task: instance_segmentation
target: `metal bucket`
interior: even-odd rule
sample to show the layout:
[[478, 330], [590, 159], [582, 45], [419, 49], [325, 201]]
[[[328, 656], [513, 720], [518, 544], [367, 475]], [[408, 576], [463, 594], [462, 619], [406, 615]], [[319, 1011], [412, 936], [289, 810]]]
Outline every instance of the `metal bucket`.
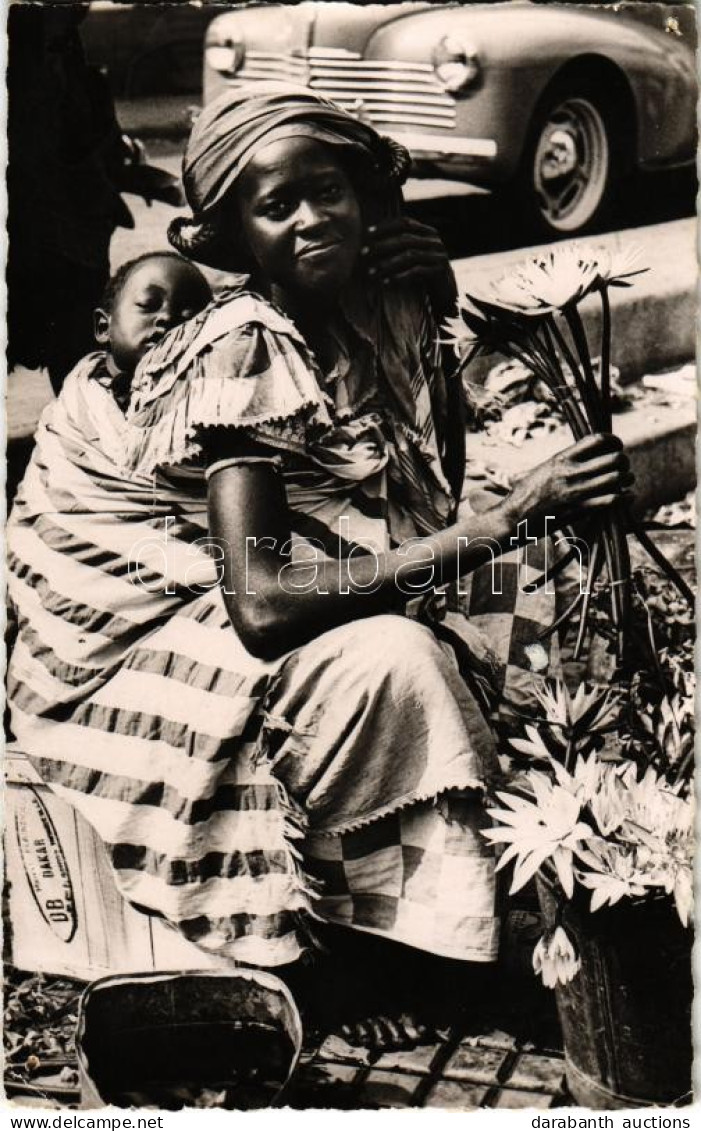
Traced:
[[302, 1045], [302, 1024], [294, 1001], [283, 981], [266, 972], [243, 969], [230, 973], [211, 971], [112, 976], [94, 982], [84, 990], [79, 1009], [76, 1043], [83, 1107], [150, 1107], [175, 1111], [184, 1107], [214, 1107], [247, 1110], [277, 1105], [297, 1064]]
[[[691, 1012], [693, 993], [691, 962], [691, 932], [683, 928], [670, 899], [650, 899], [636, 904], [628, 900], [593, 913], [577, 900], [564, 903], [562, 922], [575, 940], [583, 966], [570, 983], [556, 988], [556, 1000], [564, 1038], [567, 1085], [573, 1098], [581, 1106], [605, 1110], [676, 1104], [690, 1099], [692, 1056]], [[544, 877], [538, 876], [537, 887], [546, 926], [554, 926], [559, 893]]]

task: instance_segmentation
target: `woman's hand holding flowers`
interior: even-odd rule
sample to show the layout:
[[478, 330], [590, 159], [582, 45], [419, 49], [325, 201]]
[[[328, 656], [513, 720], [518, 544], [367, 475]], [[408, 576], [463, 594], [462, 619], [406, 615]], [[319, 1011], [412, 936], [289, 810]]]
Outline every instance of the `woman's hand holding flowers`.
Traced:
[[634, 481], [627, 456], [618, 437], [607, 433], [587, 436], [523, 475], [515, 484], [503, 505], [508, 508], [514, 527], [525, 520], [529, 525], [529, 535], [536, 535], [548, 517], [561, 523], [584, 516], [587, 511], [609, 507], [621, 498]]
[[408, 217], [402, 217], [370, 226], [367, 230], [367, 241], [361, 252], [369, 276], [383, 284], [421, 282], [427, 287], [436, 319], [440, 321], [452, 311], [457, 299], [457, 288], [449, 257], [439, 233], [433, 228]]

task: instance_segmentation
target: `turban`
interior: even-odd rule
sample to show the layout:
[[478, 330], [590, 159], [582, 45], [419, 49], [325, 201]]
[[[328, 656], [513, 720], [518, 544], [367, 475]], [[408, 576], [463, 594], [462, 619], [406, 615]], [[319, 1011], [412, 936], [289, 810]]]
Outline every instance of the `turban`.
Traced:
[[307, 88], [290, 84], [262, 82], [228, 91], [205, 107], [194, 124], [183, 160], [183, 182], [187, 201], [192, 211], [192, 218], [177, 218], [169, 227], [168, 235], [171, 243], [185, 255], [211, 266], [232, 268], [236, 265], [228, 262], [227, 239], [218, 222], [221, 207], [235, 183], [253, 156], [264, 147], [278, 140], [301, 137], [352, 150], [362, 157], [376, 188], [384, 188], [388, 203], [398, 199], [399, 187], [408, 174], [411, 158], [403, 146], [380, 135], [371, 127]]

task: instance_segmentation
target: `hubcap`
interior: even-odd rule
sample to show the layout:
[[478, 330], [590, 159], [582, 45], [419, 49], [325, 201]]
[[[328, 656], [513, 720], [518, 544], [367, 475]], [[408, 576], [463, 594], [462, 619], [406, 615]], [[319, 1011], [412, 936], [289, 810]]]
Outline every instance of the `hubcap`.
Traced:
[[600, 204], [606, 188], [610, 165], [609, 146], [605, 125], [597, 108], [585, 99], [573, 98], [567, 100], [552, 110], [542, 130], [535, 152], [533, 176], [535, 190], [542, 215], [553, 229], [565, 232], [574, 231], [584, 226], [591, 218]]

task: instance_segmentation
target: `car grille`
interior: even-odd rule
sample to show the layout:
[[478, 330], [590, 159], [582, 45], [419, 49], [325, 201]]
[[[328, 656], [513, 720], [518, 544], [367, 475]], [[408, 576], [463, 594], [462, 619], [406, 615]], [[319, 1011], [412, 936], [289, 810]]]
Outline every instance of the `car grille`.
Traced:
[[443, 88], [436, 78], [433, 67], [429, 63], [376, 60], [364, 60], [357, 54], [344, 49], [310, 48], [306, 55], [275, 54], [247, 49], [243, 66], [230, 83], [236, 85], [255, 80], [276, 80], [296, 82], [307, 85], [378, 128], [391, 129], [453, 130], [456, 122], [455, 101]]

